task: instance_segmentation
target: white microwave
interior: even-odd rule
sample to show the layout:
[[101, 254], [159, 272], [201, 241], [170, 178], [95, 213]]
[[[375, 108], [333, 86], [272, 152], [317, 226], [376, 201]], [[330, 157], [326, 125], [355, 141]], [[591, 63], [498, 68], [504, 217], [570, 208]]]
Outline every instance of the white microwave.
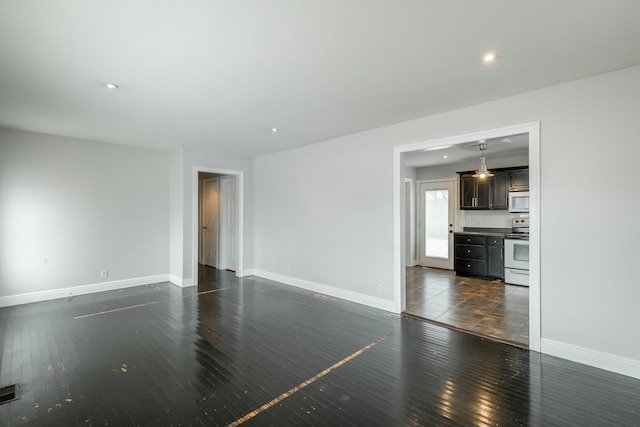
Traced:
[[510, 212], [529, 212], [529, 194], [528, 190], [523, 192], [509, 192], [508, 204]]

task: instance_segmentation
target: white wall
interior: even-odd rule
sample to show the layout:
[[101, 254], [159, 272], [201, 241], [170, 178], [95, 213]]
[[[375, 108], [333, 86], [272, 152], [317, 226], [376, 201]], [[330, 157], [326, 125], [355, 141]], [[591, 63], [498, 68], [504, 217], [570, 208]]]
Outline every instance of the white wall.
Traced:
[[537, 121], [541, 121], [541, 317], [543, 350], [601, 366], [609, 361], [618, 368], [627, 363], [626, 373], [640, 377], [640, 345], [632, 338], [640, 321], [640, 312], [637, 308], [640, 292], [634, 267], [637, 260], [635, 247], [640, 235], [635, 223], [640, 207], [636, 184], [640, 147], [636, 122], [640, 114], [640, 66], [627, 69], [454, 111], [357, 134], [306, 147], [257, 158], [255, 162], [256, 197], [255, 262], [256, 269], [325, 285], [340, 292], [360, 293], [364, 302], [376, 293], [378, 282], [385, 285], [384, 299], [392, 300], [393, 250], [393, 177], [392, 164], [393, 146], [413, 143]]
[[[380, 178], [386, 176], [391, 178], [392, 168], [391, 158], [380, 154], [383, 149], [391, 156], [390, 149], [385, 150], [385, 143], [361, 139], [347, 140], [346, 146], [333, 142], [312, 145], [303, 149], [292, 150], [257, 158], [255, 162], [255, 236], [254, 265], [260, 274], [271, 273], [269, 277], [291, 283], [291, 278], [304, 280], [306, 287], [325, 292], [337, 289], [371, 297], [369, 303], [391, 308], [393, 273], [388, 262], [392, 259], [393, 215], [391, 202], [392, 181]], [[384, 293], [377, 293], [377, 284], [383, 284]], [[348, 297], [343, 292], [337, 296]]]
[[[158, 151], [0, 128], [0, 298], [4, 297], [0, 305], [30, 301], [11, 298], [17, 295], [39, 293], [35, 300], [59, 295], [50, 292], [61, 289], [76, 288], [65, 293], [85, 293], [90, 285], [118, 282], [117, 286], [137, 284], [162, 277], [166, 280], [169, 256], [169, 206], [168, 153]], [[100, 279], [101, 270], [109, 270], [108, 278]], [[104, 286], [97, 286], [90, 289], [103, 290]]]
[[183, 203], [184, 205], [183, 164], [183, 149], [180, 148], [169, 153], [170, 201], [170, 226], [169, 230], [170, 260], [169, 268], [170, 278], [172, 282], [181, 286], [183, 283], [183, 243], [184, 213]]

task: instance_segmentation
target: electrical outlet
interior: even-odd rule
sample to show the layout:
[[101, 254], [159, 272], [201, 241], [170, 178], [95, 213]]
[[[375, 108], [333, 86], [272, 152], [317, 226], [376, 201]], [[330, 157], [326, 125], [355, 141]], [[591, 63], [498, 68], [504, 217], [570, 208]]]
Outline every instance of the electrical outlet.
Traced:
[[291, 265], [287, 265], [286, 269], [287, 271], [287, 273], [291, 273], [292, 271], [292, 267]]
[[384, 286], [382, 284], [378, 284], [378, 293], [384, 293]]
[[108, 278], [108, 270], [104, 270], [100, 272], [100, 278], [103, 279]]

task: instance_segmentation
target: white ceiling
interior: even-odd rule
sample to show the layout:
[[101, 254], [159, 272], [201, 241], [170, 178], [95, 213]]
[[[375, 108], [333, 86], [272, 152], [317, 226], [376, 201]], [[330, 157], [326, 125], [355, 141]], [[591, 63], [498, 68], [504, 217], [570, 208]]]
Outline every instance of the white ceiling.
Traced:
[[[494, 0], [432, 0], [372, 1], [368, 0], [154, 1], [0, 0], [0, 126], [124, 144], [168, 149], [179, 146], [211, 149], [238, 155], [257, 156], [491, 100], [640, 63], [640, 24], [640, 0], [540, 0], [532, 1]], [[500, 60], [491, 66], [482, 65], [479, 58], [486, 50], [497, 50]], [[109, 80], [121, 86], [112, 92], [102, 86]], [[282, 129], [272, 134], [271, 127]]]
[[[450, 146], [435, 147], [439, 149], [432, 149], [408, 153], [405, 157], [405, 165], [411, 167], [422, 167], [440, 165], [458, 165], [466, 163], [470, 160], [474, 160], [479, 163], [481, 154], [478, 140], [469, 142]], [[518, 134], [504, 137], [489, 139], [484, 140], [486, 144], [486, 149], [484, 152], [487, 162], [502, 158], [511, 158], [519, 156], [528, 156], [529, 140], [529, 134]]]

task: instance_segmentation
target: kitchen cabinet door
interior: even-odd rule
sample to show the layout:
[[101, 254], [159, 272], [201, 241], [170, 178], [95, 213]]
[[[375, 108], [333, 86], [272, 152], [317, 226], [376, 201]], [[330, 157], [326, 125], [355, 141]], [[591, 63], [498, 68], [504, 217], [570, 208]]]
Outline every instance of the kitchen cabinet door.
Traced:
[[489, 245], [487, 248], [488, 254], [487, 270], [487, 275], [496, 278], [504, 279], [504, 250], [502, 245], [498, 246], [493, 246]]
[[489, 208], [499, 210], [508, 210], [508, 186], [509, 176], [507, 172], [496, 172], [490, 181], [490, 201]]
[[475, 178], [470, 174], [464, 174], [460, 176], [460, 209], [467, 210], [471, 210], [508, 209], [508, 183], [509, 175], [505, 172], [496, 172], [493, 177], [481, 178]]
[[476, 189], [476, 179], [469, 175], [460, 175], [460, 209], [475, 209]]
[[485, 178], [476, 178], [476, 209], [490, 209], [490, 205], [491, 181], [492, 178], [489, 177]]
[[529, 191], [529, 168], [523, 168], [521, 169], [514, 169], [509, 172], [510, 177], [509, 182], [509, 191]]
[[460, 180], [460, 209], [490, 209], [490, 178], [475, 178], [471, 175], [461, 175]]

